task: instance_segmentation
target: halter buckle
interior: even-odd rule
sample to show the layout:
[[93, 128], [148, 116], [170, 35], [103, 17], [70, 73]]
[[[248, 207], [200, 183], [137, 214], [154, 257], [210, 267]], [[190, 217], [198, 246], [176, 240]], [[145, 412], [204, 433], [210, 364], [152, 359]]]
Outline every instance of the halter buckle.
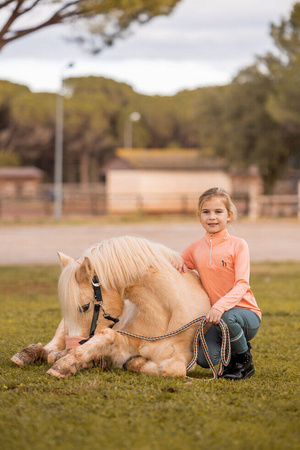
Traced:
[[100, 287], [100, 283], [98, 278], [95, 276], [94, 276], [92, 280], [92, 285], [95, 287]]

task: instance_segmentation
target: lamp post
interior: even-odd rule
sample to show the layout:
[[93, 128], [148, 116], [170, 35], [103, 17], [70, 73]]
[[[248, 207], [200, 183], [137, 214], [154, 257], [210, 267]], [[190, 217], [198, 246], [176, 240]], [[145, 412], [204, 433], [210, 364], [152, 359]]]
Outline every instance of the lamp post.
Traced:
[[62, 213], [63, 189], [63, 131], [64, 123], [63, 125], [64, 111], [64, 74], [65, 70], [74, 66], [74, 63], [68, 63], [63, 69], [61, 73], [60, 80], [60, 87], [57, 93], [56, 98], [56, 112], [55, 135], [55, 149], [54, 172], [54, 215], [55, 219], [60, 220]]
[[140, 120], [141, 116], [142, 115], [138, 112], [132, 112], [127, 119], [124, 124], [124, 148], [132, 149], [133, 145], [133, 122], [136, 122]]

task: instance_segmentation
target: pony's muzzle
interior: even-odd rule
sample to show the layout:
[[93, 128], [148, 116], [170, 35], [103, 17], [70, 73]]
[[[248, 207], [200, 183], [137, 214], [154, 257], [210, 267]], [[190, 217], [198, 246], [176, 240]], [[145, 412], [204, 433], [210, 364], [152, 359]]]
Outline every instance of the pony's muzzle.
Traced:
[[66, 350], [69, 350], [78, 346], [80, 346], [80, 341], [87, 339], [81, 336], [72, 336], [74, 337], [65, 336]]

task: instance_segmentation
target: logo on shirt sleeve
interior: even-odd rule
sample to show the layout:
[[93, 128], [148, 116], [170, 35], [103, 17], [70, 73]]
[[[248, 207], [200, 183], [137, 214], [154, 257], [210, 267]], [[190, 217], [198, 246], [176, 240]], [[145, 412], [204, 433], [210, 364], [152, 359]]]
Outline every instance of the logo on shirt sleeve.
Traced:
[[225, 267], [227, 266], [227, 261], [226, 263], [223, 259], [222, 262], [222, 266]]

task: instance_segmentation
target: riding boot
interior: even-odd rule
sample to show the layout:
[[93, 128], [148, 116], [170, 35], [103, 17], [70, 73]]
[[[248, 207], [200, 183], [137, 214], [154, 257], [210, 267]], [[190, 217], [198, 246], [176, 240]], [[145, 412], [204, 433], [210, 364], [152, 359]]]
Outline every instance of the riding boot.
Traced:
[[220, 376], [223, 377], [227, 374], [232, 372], [234, 370], [236, 363], [236, 356], [235, 354], [231, 354], [231, 358], [229, 363], [228, 366], [224, 366], [223, 374]]
[[254, 375], [255, 371], [252, 356], [250, 352], [251, 346], [248, 342], [248, 350], [241, 354], [236, 354], [235, 357], [236, 361], [231, 371], [228, 371], [223, 375], [225, 379], [238, 380], [245, 379], [250, 377]]

